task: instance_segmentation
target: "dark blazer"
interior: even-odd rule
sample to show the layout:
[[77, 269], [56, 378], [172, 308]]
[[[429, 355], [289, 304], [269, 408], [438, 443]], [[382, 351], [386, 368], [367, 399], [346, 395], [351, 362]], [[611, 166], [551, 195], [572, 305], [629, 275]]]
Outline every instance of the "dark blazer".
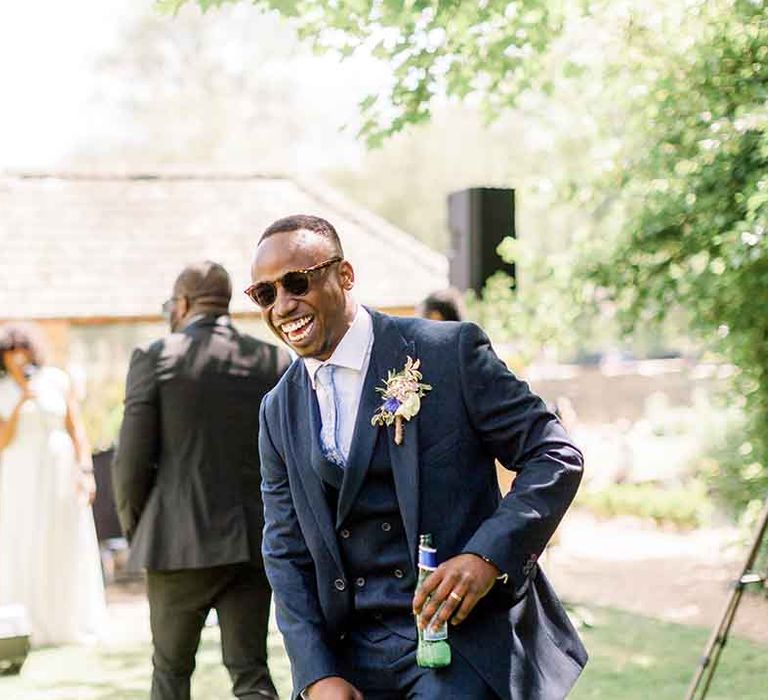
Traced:
[[[314, 397], [303, 362], [296, 362], [262, 404], [260, 444], [265, 525], [263, 548], [265, 567], [275, 594], [278, 621], [292, 665], [294, 695], [319, 678], [339, 674], [335, 650], [351, 623], [353, 596], [346, 580], [335, 531], [363, 481], [378, 430], [386, 430], [397, 496], [414, 568], [419, 533], [433, 533], [440, 561], [466, 551], [487, 557], [510, 577], [506, 585], [498, 582], [462, 624], [449, 630], [452, 647], [469, 661], [504, 700], [552, 700], [566, 696], [586, 662], [586, 652], [536, 561], [576, 493], [582, 471], [582, 457], [543, 402], [496, 357], [485, 334], [474, 324], [393, 318], [373, 312], [374, 343], [369, 371], [364, 384], [356, 428], [338, 506], [339, 518], [330, 513], [316, 468], [312, 439], [306, 430]], [[420, 359], [424, 381], [434, 387], [422, 400], [420, 413], [405, 425], [403, 445], [393, 444], [393, 428], [371, 427], [370, 419], [381, 401], [374, 389], [390, 369], [402, 370], [407, 356]], [[495, 474], [494, 459], [518, 473], [512, 491], [501, 500]]]
[[156, 570], [188, 569], [250, 561], [261, 564], [260, 546], [263, 523], [258, 453], [258, 407], [265, 394], [274, 386], [290, 361], [287, 352], [236, 331], [228, 316], [204, 316], [184, 329], [134, 351], [127, 376], [125, 412], [113, 467], [113, 484], [120, 523], [131, 544], [131, 565]]

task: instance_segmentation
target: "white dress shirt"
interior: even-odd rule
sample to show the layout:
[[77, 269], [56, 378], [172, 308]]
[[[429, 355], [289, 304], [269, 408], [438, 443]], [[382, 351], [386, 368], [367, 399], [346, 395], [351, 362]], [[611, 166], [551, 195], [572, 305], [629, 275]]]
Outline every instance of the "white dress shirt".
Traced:
[[331, 364], [334, 368], [334, 386], [336, 393], [336, 405], [339, 409], [337, 430], [338, 446], [346, 460], [348, 458], [360, 402], [362, 388], [369, 365], [374, 337], [371, 316], [362, 305], [359, 304], [354, 320], [329, 359], [323, 362], [314, 358], [307, 358], [303, 360], [308, 371], [311, 384], [317, 395], [321, 416], [328, 415], [327, 407], [333, 403], [333, 397], [329, 395], [326, 385], [316, 382], [316, 374], [320, 367]]

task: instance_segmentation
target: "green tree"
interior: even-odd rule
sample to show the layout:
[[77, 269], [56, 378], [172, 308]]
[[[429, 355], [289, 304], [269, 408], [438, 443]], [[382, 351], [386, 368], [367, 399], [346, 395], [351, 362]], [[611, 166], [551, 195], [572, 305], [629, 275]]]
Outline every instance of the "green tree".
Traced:
[[[671, 310], [682, 309], [702, 339], [740, 369], [737, 397], [743, 397], [750, 421], [748, 432], [750, 463], [740, 476], [754, 486], [752, 494], [768, 490], [768, 244], [766, 233], [768, 210], [768, 11], [765, 0], [610, 0], [518, 0], [514, 2], [394, 1], [264, 0], [258, 4], [292, 18], [299, 31], [317, 46], [351, 53], [361, 48], [389, 62], [393, 72], [389, 91], [365, 99], [362, 135], [375, 144], [409, 124], [428, 121], [434, 101], [445, 96], [479, 102], [491, 116], [507, 112], [526, 94], [550, 95], [577, 87], [590, 95], [595, 134], [590, 143], [600, 145], [600, 162], [568, 189], [569, 196], [592, 213], [592, 229], [585, 243], [579, 275], [594, 285], [595, 299], [614, 304], [627, 330], [665, 318]], [[230, 0], [197, 0], [204, 9]], [[600, 60], [583, 56], [596, 44]], [[164, 5], [175, 9], [186, 0], [164, 0]]]
[[[463, 2], [459, 0], [354, 0], [350, 2], [335, 2], [327, 0], [255, 0], [254, 4], [289, 18], [301, 35], [320, 50], [333, 50], [349, 55], [361, 51], [386, 61], [391, 68], [391, 79], [387, 90], [364, 99], [361, 104], [364, 117], [360, 132], [370, 144], [377, 145], [409, 124], [420, 123], [429, 120], [434, 99], [444, 95], [465, 98], [473, 94], [480, 95], [490, 114], [509, 107], [523, 91], [535, 86], [550, 89], [552, 84], [539, 59], [564, 26], [568, 5], [572, 11], [586, 3], [563, 0], [487, 0], [483, 2]], [[191, 0], [157, 0], [158, 7], [173, 13]], [[204, 10], [238, 0], [196, 0]]]
[[[268, 175], [308, 170], [347, 159], [360, 148], [353, 135], [339, 133], [344, 122], [357, 116], [355, 93], [362, 92], [347, 66], [339, 68], [338, 59], [331, 56], [319, 60], [284, 21], [247, 5], [231, 6], [205, 16], [193, 5], [171, 18], [137, 7], [127, 12], [117, 42], [100, 57], [96, 66], [96, 90], [93, 106], [100, 111], [103, 125], [70, 160], [71, 168], [114, 167], [117, 156], [124, 168], [150, 171], [170, 165], [176, 168], [204, 168], [230, 172], [257, 172]], [[325, 77], [321, 82], [316, 77], [321, 70]], [[327, 109], [328, 101], [333, 101], [334, 110]]]
[[740, 371], [733, 400], [744, 400], [750, 424], [742, 439], [743, 469], [729, 469], [728, 477], [740, 477], [748, 488], [739, 491], [741, 503], [768, 492], [768, 236], [768, 11], [763, 0], [714, 0], [697, 4], [694, 19], [699, 28], [692, 42], [671, 49], [635, 73], [649, 79], [643, 98], [634, 100], [628, 131], [640, 134], [640, 148], [629, 149], [602, 186], [620, 189], [626, 210], [625, 222], [609, 256], [587, 270], [614, 297], [626, 328], [645, 318], [659, 319], [677, 305], [684, 307], [692, 324], [709, 346], [718, 348]]

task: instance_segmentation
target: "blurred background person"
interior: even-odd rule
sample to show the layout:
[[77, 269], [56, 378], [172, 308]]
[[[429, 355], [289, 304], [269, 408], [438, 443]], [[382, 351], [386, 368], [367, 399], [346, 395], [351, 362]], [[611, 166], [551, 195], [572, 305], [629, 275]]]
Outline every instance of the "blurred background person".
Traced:
[[464, 321], [466, 316], [462, 292], [452, 286], [444, 289], [435, 291], [427, 296], [417, 307], [417, 312], [421, 317], [433, 320], [442, 321]]
[[35, 645], [85, 642], [95, 638], [102, 629], [106, 610], [99, 551], [91, 507], [95, 493], [91, 454], [70, 380], [63, 370], [44, 364], [44, 348], [39, 331], [33, 325], [8, 324], [0, 328], [0, 604], [20, 604], [25, 607], [31, 627], [31, 642]]
[[261, 399], [274, 386], [289, 363], [287, 352], [237, 331], [230, 319], [231, 280], [226, 270], [216, 263], [208, 261], [189, 265], [178, 275], [170, 298], [163, 305], [172, 334], [134, 351], [126, 382], [125, 414], [112, 470], [118, 515], [131, 546], [130, 565], [146, 568], [153, 650], [152, 700], [188, 700], [201, 631], [210, 610], [215, 608], [221, 632], [222, 657], [231, 677], [234, 695], [239, 698], [278, 700], [267, 665], [267, 632], [271, 594], [261, 555], [263, 516], [258, 448], [258, 416]]

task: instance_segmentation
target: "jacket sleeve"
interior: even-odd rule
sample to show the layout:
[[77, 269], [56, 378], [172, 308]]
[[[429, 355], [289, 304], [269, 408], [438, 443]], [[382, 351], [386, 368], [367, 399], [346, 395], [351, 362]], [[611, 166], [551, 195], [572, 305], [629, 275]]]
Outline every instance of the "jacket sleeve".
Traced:
[[325, 622], [318, 596], [314, 562], [304, 539], [294, 506], [286, 467], [271, 438], [268, 414], [266, 407], [271, 395], [267, 395], [261, 404], [259, 447], [262, 476], [262, 493], [265, 521], [262, 548], [265, 569], [274, 593], [277, 624], [282, 634], [291, 665], [295, 697], [312, 683], [325, 677], [340, 675], [332, 646], [328, 643]]
[[153, 356], [151, 352], [145, 349], [137, 348], [132, 355], [127, 376], [124, 415], [112, 468], [113, 487], [117, 511], [121, 526], [128, 540], [133, 536], [155, 480], [160, 437], [159, 414], [159, 395]]
[[460, 334], [459, 363], [463, 397], [472, 426], [490, 453], [506, 468], [518, 472], [512, 488], [501, 501], [496, 511], [479, 527], [463, 550], [486, 557], [509, 577], [508, 586], [513, 591], [521, 591], [535, 569], [536, 562], [576, 494], [583, 470], [583, 455], [572, 443], [555, 415], [548, 411], [543, 401], [531, 391], [526, 383], [516, 378], [495, 354], [485, 333], [473, 324], [464, 324]]

